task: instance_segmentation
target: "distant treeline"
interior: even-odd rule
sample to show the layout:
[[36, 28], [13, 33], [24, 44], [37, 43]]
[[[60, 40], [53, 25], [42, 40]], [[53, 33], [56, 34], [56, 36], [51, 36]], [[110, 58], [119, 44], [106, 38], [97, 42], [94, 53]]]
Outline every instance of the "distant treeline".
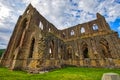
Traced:
[[0, 57], [1, 57], [5, 50], [6, 49], [0, 49]]

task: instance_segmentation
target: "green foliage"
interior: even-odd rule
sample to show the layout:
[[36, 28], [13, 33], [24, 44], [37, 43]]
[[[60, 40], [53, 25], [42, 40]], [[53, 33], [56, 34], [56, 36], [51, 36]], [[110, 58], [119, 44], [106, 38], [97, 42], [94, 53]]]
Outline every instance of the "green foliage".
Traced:
[[1, 57], [5, 50], [6, 49], [0, 49], [0, 57]]
[[5, 68], [0, 68], [0, 80], [101, 80], [102, 74], [105, 73], [110, 72], [114, 72], [120, 74], [120, 69], [111, 69], [95, 68], [84, 68], [70, 67], [66, 67], [68, 68], [58, 69], [57, 69], [53, 71], [47, 73], [41, 74], [30, 74], [25, 72], [19, 71], [12, 71]]

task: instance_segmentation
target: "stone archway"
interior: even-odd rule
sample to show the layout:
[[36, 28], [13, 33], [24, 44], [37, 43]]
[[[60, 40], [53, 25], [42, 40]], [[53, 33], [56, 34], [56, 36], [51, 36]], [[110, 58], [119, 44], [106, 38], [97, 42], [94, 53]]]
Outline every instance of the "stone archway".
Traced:
[[65, 59], [68, 60], [73, 58], [72, 53], [72, 46], [68, 46], [66, 49]]
[[35, 38], [32, 38], [30, 46], [29, 55], [30, 56], [27, 58], [32, 58], [33, 56], [34, 48], [35, 42]]
[[83, 42], [81, 46], [82, 46], [82, 50], [83, 60], [83, 65], [86, 66], [90, 66], [90, 63], [89, 52], [88, 46], [86, 42]]
[[84, 41], [82, 44], [82, 50], [83, 58], [89, 58], [88, 50], [88, 46]]
[[50, 56], [48, 57], [53, 58], [54, 56], [54, 43], [53, 39], [50, 43], [49, 52]]
[[84, 58], [89, 58], [88, 53], [88, 48], [86, 47], [83, 51]]
[[27, 25], [28, 20], [25, 18], [22, 22], [20, 27], [19, 34], [18, 39], [17, 37], [18, 43], [17, 41], [16, 47], [18, 47], [21, 43], [23, 39], [23, 37], [25, 33], [25, 29]]
[[101, 53], [102, 58], [111, 58], [111, 55], [109, 49], [109, 45], [107, 41], [108, 40], [102, 39], [101, 39], [99, 43], [100, 43], [100, 47]]
[[73, 49], [69, 48], [68, 47], [67, 52], [68, 59], [72, 59], [72, 50]]

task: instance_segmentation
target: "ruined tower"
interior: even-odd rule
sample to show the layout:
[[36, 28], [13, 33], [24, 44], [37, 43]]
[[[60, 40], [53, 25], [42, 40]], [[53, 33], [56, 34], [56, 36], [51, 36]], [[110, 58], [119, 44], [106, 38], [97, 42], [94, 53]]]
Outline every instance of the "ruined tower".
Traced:
[[104, 17], [98, 13], [97, 14], [97, 19], [81, 24], [76, 25], [66, 29], [60, 30], [59, 30], [52, 24], [48, 21], [30, 4], [26, 9], [24, 13], [19, 18], [16, 24], [15, 28], [11, 37], [7, 48], [1, 59], [0, 65], [8, 67], [11, 69], [19, 69], [32, 71], [33, 70], [37, 70], [39, 71], [44, 70], [48, 70], [54, 68], [61, 68], [62, 66], [69, 65], [79, 66], [96, 67], [113, 67], [117, 68], [120, 67], [120, 40], [118, 37], [118, 33], [110, 29], [110, 28]]

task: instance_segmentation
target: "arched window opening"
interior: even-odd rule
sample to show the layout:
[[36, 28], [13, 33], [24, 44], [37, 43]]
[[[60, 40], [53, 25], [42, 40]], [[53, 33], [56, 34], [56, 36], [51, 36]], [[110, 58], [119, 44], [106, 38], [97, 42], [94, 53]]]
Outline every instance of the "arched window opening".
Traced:
[[32, 58], [33, 56], [34, 49], [35, 39], [33, 38], [31, 42], [30, 49], [29, 58]]
[[25, 18], [22, 23], [19, 31], [20, 31], [19, 34], [18, 39], [18, 43], [17, 41], [16, 46], [17, 48], [20, 44], [21, 39], [24, 31], [27, 25], [27, 19]]
[[26, 28], [27, 24], [27, 19], [24, 19], [23, 22], [22, 26], [20, 27], [22, 27], [22, 31]]
[[53, 58], [54, 54], [54, 43], [53, 39], [50, 43], [49, 54], [50, 54], [50, 58]]
[[29, 8], [26, 12], [28, 14], [30, 12]]
[[110, 54], [108, 42], [105, 40], [103, 38], [100, 42], [100, 47], [101, 45], [100, 49], [101, 48], [102, 57], [105, 58], [111, 58], [111, 54]]
[[67, 54], [68, 59], [72, 59], [72, 49], [70, 48], [68, 48], [67, 52], [68, 56]]
[[83, 53], [83, 57], [85, 58], [89, 58], [88, 49], [88, 47], [86, 43], [81, 44], [83, 45], [82, 49]]
[[72, 59], [72, 46], [68, 46], [67, 48], [67, 52], [66, 59]]
[[48, 31], [51, 32], [51, 31], [50, 27]]
[[39, 27], [42, 31], [43, 29], [43, 25], [41, 21], [39, 23]]
[[88, 48], [86, 48], [83, 50], [83, 54], [84, 58], [89, 58], [88, 53]]
[[64, 39], [65, 37], [65, 33], [63, 31], [62, 36]]
[[75, 35], [75, 34], [74, 30], [71, 30], [71, 34], [70, 32], [71, 36]]
[[98, 31], [98, 26], [95, 24], [93, 24], [92, 29], [96, 31], [97, 29]]
[[52, 51], [51, 48], [49, 48], [49, 52], [51, 55]]
[[85, 33], [85, 28], [83, 26], [80, 31], [81, 33]]

